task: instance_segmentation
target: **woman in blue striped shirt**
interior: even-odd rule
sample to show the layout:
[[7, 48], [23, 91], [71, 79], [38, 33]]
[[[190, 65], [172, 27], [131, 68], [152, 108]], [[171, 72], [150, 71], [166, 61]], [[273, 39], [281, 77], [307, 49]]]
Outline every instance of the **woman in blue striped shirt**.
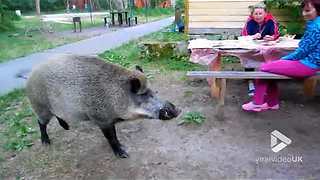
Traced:
[[[303, 9], [302, 14], [306, 21], [306, 26], [304, 35], [299, 43], [299, 47], [293, 52], [283, 57], [279, 60], [266, 63], [260, 66], [261, 71], [284, 75], [296, 78], [303, 78], [315, 75], [320, 69], [320, 0], [304, 0], [302, 4]], [[242, 105], [243, 110], [249, 111], [253, 111], [258, 112], [266, 110], [274, 110], [279, 109], [279, 93], [277, 85], [274, 80], [267, 80], [257, 79], [255, 86], [256, 87], [254, 96], [251, 102]]]

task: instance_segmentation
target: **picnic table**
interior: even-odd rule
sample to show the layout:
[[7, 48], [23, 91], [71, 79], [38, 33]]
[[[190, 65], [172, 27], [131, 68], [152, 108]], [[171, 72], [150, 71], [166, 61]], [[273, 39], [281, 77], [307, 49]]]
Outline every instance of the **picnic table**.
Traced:
[[[299, 40], [280, 37], [279, 40], [267, 42], [262, 40], [213, 40], [201, 39], [191, 40], [188, 47], [191, 51], [191, 55], [190, 60], [195, 63], [203, 64], [208, 66], [208, 70], [216, 73], [204, 72], [206, 73], [193, 72], [195, 73], [190, 72], [188, 76], [208, 78], [209, 85], [211, 86], [211, 95], [215, 97], [219, 98], [224, 94], [226, 83], [225, 79], [257, 79], [261, 78], [266, 79], [270, 78], [273, 79], [290, 79], [289, 77], [285, 78], [279, 75], [270, 75], [270, 73], [255, 73], [245, 72], [229, 73], [221, 71], [222, 62], [220, 58], [224, 55], [230, 55], [239, 57], [242, 66], [246, 68], [259, 68], [260, 64], [265, 62], [277, 60], [283, 56], [291, 52], [298, 47]], [[304, 91], [307, 96], [313, 96], [316, 83], [316, 78], [308, 78], [304, 80]]]
[[211, 40], [201, 39], [191, 40], [188, 47], [192, 51], [190, 59], [192, 62], [210, 66], [211, 68], [213, 64], [221, 65], [221, 55], [230, 55], [239, 57], [241, 62], [242, 66], [246, 68], [258, 68], [261, 64], [261, 63], [280, 59], [283, 56], [291, 52], [298, 47], [299, 40], [291, 39], [285, 39], [281, 38], [277, 41], [272, 41], [268, 42], [261, 40]]
[[111, 15], [112, 26], [113, 25], [115, 25], [115, 15], [117, 15], [118, 19], [118, 24], [121, 25], [123, 24], [123, 16], [126, 23], [127, 25], [128, 23], [128, 11], [114, 11], [110, 13]]

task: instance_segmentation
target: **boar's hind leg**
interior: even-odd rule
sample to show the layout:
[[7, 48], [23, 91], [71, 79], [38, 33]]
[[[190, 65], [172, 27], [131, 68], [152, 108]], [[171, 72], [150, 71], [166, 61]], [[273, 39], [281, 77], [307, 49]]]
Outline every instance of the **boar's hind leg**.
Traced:
[[62, 127], [66, 130], [69, 130], [69, 125], [62, 119], [57, 116], [56, 117], [57, 119], [61, 127]]
[[41, 137], [42, 144], [50, 144], [50, 140], [48, 135], [47, 132], [47, 125], [50, 121], [53, 116], [53, 115], [50, 111], [46, 106], [38, 105], [33, 107], [38, 117], [38, 124], [40, 129]]
[[104, 135], [107, 139], [115, 155], [121, 158], [126, 158], [130, 156], [123, 150], [120, 143], [117, 138], [116, 131], [114, 124], [113, 124], [106, 127], [100, 127]]
[[47, 132], [47, 124], [49, 123], [50, 119], [46, 120], [41, 119], [41, 121], [39, 118], [38, 122], [40, 130], [41, 136], [41, 140], [42, 144], [50, 144], [50, 140], [48, 135]]

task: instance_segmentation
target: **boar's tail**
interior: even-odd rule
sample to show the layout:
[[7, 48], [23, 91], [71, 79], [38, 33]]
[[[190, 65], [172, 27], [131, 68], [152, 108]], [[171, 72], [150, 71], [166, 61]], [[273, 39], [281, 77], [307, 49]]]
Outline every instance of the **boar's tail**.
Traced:
[[69, 125], [66, 123], [68, 122], [66, 122], [62, 119], [57, 116], [56, 117], [61, 127], [65, 129], [65, 130], [69, 130]]

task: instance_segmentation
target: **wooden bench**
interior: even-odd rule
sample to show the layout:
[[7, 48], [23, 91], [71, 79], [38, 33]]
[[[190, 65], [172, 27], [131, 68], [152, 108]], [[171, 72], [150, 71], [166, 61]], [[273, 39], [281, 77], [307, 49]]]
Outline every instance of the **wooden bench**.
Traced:
[[119, 26], [123, 25], [123, 16], [124, 14], [124, 19], [127, 25], [128, 23], [128, 11], [113, 11], [115, 12], [111, 12], [111, 19], [113, 27], [115, 24], [115, 14], [117, 14], [118, 20], [118, 22]]
[[109, 17], [107, 16], [105, 16], [103, 17], [104, 21], [104, 25], [105, 27], [109, 27], [109, 20], [108, 22]]
[[[233, 71], [190, 71], [186, 73], [188, 77], [199, 78], [212, 78], [211, 93], [212, 96], [217, 98], [218, 100], [218, 107], [221, 109], [218, 109], [219, 117], [223, 117], [223, 111], [222, 107], [224, 106], [225, 100], [225, 95], [227, 87], [226, 82], [227, 79], [279, 79], [277, 80], [286, 79], [292, 79], [291, 77], [264, 72], [255, 72]], [[316, 84], [316, 80], [320, 78], [320, 72], [316, 75], [303, 80], [305, 85], [304, 88], [305, 94], [309, 96], [313, 96], [314, 95], [314, 91]]]
[[132, 23], [130, 22], [134, 20], [134, 21], [137, 26], [138, 20], [137, 16], [132, 16], [128, 18], [128, 22], [130, 27]]
[[81, 19], [78, 15], [77, 17], [74, 17], [72, 18], [74, 26], [74, 32], [76, 32], [76, 23], [80, 24], [79, 25], [80, 33], [82, 30]]

